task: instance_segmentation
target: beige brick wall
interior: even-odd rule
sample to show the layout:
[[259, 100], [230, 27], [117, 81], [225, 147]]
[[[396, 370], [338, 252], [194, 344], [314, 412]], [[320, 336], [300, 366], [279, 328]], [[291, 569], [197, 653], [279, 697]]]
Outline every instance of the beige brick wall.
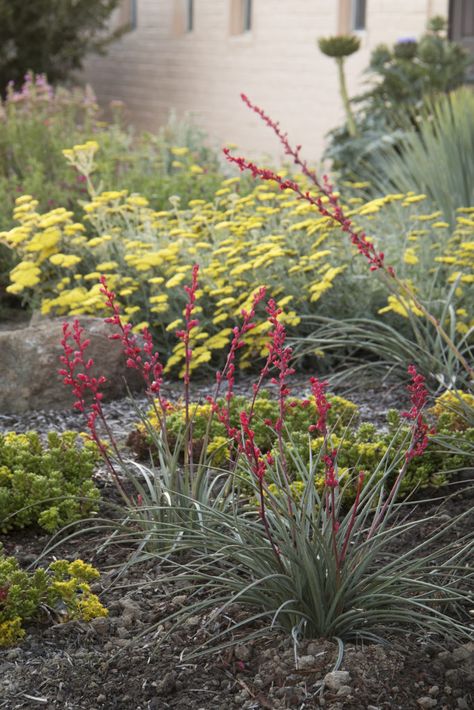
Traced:
[[[231, 0], [195, 0], [195, 28], [193, 33], [177, 35], [177, 8], [183, 0], [137, 0], [137, 28], [111, 46], [106, 57], [92, 57], [87, 63], [85, 79], [91, 83], [103, 105], [116, 98], [126, 102], [129, 117], [137, 126], [154, 129], [165, 122], [172, 108], [179, 114], [191, 112], [216, 146], [235, 142], [247, 155], [280, 154], [273, 135], [241, 103], [239, 95], [242, 91], [279, 121], [293, 140], [303, 144], [305, 156], [316, 160], [321, 154], [325, 133], [341, 121], [342, 112], [334, 63], [319, 52], [315, 43], [317, 37], [335, 34], [339, 26], [340, 0], [253, 0], [253, 28], [251, 34], [231, 36]], [[367, 65], [371, 50], [381, 42], [392, 43], [402, 36], [420, 36], [430, 15], [439, 14], [447, 16], [448, 0], [367, 0], [367, 30], [362, 35], [362, 50], [347, 61], [348, 84], [352, 95], [363, 87], [362, 71]]]

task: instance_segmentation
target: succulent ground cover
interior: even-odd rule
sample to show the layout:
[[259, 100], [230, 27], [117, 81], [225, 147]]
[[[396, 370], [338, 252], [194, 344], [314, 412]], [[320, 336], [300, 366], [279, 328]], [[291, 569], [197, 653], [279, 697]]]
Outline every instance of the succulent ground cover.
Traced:
[[75, 431], [59, 435], [50, 431], [45, 445], [36, 431], [20, 434], [12, 432], [0, 435], [0, 530], [4, 533], [12, 529], [37, 524], [50, 533], [97, 510], [99, 493], [92, 480], [92, 475], [98, 461], [98, 453], [90, 443], [82, 440]]

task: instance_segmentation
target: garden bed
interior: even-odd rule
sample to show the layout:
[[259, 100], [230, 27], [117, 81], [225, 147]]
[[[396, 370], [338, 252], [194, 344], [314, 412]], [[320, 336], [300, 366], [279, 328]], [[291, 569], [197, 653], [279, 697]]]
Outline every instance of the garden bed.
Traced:
[[[340, 650], [335, 640], [318, 639], [296, 643], [286, 634], [274, 633], [201, 658], [186, 660], [186, 654], [199, 650], [203, 642], [233, 621], [244, 619], [246, 613], [235, 604], [225, 614], [209, 624], [209, 614], [192, 616], [175, 630], [161, 647], [156, 650], [156, 632], [161, 620], [188, 602], [180, 587], [162, 581], [165, 570], [151, 562], [131, 567], [120, 578], [116, 578], [130, 551], [118, 546], [101, 549], [105, 536], [88, 533], [65, 541], [46, 555], [45, 561], [52, 559], [52, 554], [70, 559], [81, 558], [95, 565], [103, 574], [94, 588], [110, 613], [89, 623], [74, 621], [57, 624], [55, 619], [27, 626], [27, 637], [19, 646], [0, 651], [0, 708], [114, 708], [137, 710], [169, 708], [347, 708], [472, 708], [474, 696], [474, 644], [438, 646], [436, 639], [408, 633], [401, 642], [394, 637], [390, 646], [346, 643], [339, 670], [350, 675], [332, 675]], [[410, 508], [410, 517], [434, 516], [434, 521], [407, 533], [399, 545], [412, 547], [431, 534], [437, 522], [448, 520], [461, 512], [473, 509], [473, 491], [460, 479], [446, 489], [424, 492], [420, 497], [432, 499], [428, 502], [419, 501]], [[363, 419], [370, 408], [374, 422], [380, 424], [388, 407], [402, 405], [399, 387], [366, 385], [351, 392], [351, 398], [362, 406]], [[78, 425], [78, 419], [65, 412], [33, 412], [21, 417], [1, 416], [0, 428], [25, 431], [31, 428], [64, 430]], [[5, 553], [14, 554], [23, 566], [33, 563], [52, 539], [36, 528], [5, 535]], [[130, 404], [125, 400], [105, 405], [116, 434], [122, 436], [129, 430], [134, 417]], [[102, 494], [101, 514], [107, 517], [118, 499], [115, 487], [102, 476], [97, 480]], [[295, 378], [293, 393], [305, 394], [304, 379]], [[250, 384], [244, 377], [237, 386], [239, 393], [248, 393]], [[196, 388], [197, 398], [206, 397], [207, 387]], [[454, 527], [452, 536], [460, 536], [466, 530]]]
[[[326, 707], [353, 710], [365, 708], [470, 708], [474, 699], [473, 644], [447, 645], [444, 649], [412, 633], [388, 646], [345, 644], [341, 670], [349, 672], [349, 679], [326, 676], [333, 670], [338, 654], [338, 644], [332, 640], [317, 639], [299, 643], [296, 648], [299, 668], [295, 668], [295, 649], [288, 635], [271, 634], [257, 641], [238, 645], [233, 649], [188, 661], [180, 655], [198, 649], [210, 632], [203, 629], [208, 617], [192, 617], [154, 653], [155, 631], [147, 632], [134, 644], [132, 638], [187, 602], [179, 589], [160, 584], [161, 569], [150, 564], [134, 567], [111, 587], [115, 572], [125, 560], [125, 551], [118, 548], [97, 553], [101, 540], [93, 536], [83, 536], [60, 546], [57, 555], [83, 558], [102, 568], [112, 568], [103, 574], [96, 590], [102, 591], [101, 598], [110, 611], [109, 618], [99, 618], [88, 624], [80, 622], [27, 627], [28, 636], [21, 646], [1, 651], [0, 708], [32, 708], [37, 707], [83, 709], [115, 708], [135, 710], [170, 708], [311, 708]], [[448, 498], [438, 491], [437, 499], [417, 507], [412, 515], [432, 513], [446, 518], [472, 508], [473, 494], [466, 495], [465, 486], [458, 485], [451, 490]], [[49, 537], [31, 531], [9, 535], [6, 552], [15, 553], [23, 563], [30, 563], [48, 541]], [[245, 618], [236, 605], [227, 613], [232, 619]], [[214, 634], [227, 622], [225, 618], [211, 627]], [[419, 538], [406, 539], [406, 545], [417, 545]], [[430, 535], [430, 530], [425, 527], [418, 535]], [[321, 693], [321, 682], [325, 677], [328, 684]], [[105, 502], [109, 498], [107, 485], [103, 490]]]

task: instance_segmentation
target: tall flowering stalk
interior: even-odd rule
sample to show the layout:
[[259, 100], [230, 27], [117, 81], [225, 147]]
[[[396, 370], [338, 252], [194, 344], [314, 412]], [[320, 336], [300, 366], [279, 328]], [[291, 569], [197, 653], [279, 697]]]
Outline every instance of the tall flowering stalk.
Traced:
[[[97, 430], [97, 420], [100, 420], [106, 432], [116, 459], [123, 465], [122, 457], [114, 436], [107, 422], [102, 406], [103, 394], [100, 389], [107, 379], [103, 376], [95, 377], [90, 374], [94, 363], [93, 358], [86, 358], [86, 352], [91, 340], [83, 338], [84, 330], [76, 318], [72, 327], [66, 321], [63, 325], [63, 337], [60, 341], [64, 352], [60, 359], [65, 368], [59, 370], [65, 384], [70, 387], [75, 399], [74, 408], [84, 414], [91, 437], [97, 446], [107, 465], [117, 486], [126, 500], [130, 502], [124, 489], [108, 448], [101, 439]], [[108, 288], [106, 279], [103, 275], [100, 280], [101, 286], [100, 290], [104, 297], [106, 307], [113, 313], [103, 321], [118, 327], [119, 332], [110, 334], [108, 339], [121, 341], [127, 367], [139, 371], [145, 383], [146, 391], [161, 427], [165, 446], [167, 445], [166, 430], [166, 415], [168, 403], [161, 393], [163, 378], [163, 368], [158, 351], [155, 350], [152, 337], [147, 328], [142, 331], [142, 342], [131, 331], [131, 325], [123, 320], [116, 299], [115, 293]]]
[[245, 455], [251, 471], [254, 476], [257, 483], [259, 494], [259, 514], [265, 529], [265, 532], [279, 566], [282, 566], [282, 561], [279, 549], [274, 540], [269, 524], [266, 510], [264, 481], [267, 468], [274, 463], [272, 456], [269, 453], [264, 456], [255, 442], [255, 433], [251, 426], [249, 415], [245, 412], [240, 412], [240, 421], [242, 433], [239, 442], [239, 450]]
[[[270, 299], [265, 309], [271, 328], [269, 334], [267, 358], [260, 371], [257, 382], [253, 386], [253, 395], [248, 411], [240, 413], [240, 430], [230, 424], [230, 403], [233, 396], [235, 369], [235, 359], [237, 351], [245, 345], [244, 337], [247, 332], [256, 326], [253, 321], [256, 308], [266, 295], [266, 289], [262, 287], [255, 293], [250, 312], [242, 311], [243, 320], [240, 327], [235, 327], [227, 359], [223, 371], [216, 374], [217, 385], [214, 397], [207, 397], [219, 419], [225, 426], [229, 439], [236, 445], [237, 455], [234, 464], [238, 463], [238, 455], [243, 454], [255, 479], [258, 483], [259, 499], [259, 512], [273, 550], [279, 558], [279, 554], [271, 535], [266, 513], [265, 488], [265, 470], [276, 462], [270, 454], [264, 456], [255, 442], [255, 433], [252, 427], [256, 399], [265, 380], [273, 368], [278, 372], [278, 376], [272, 378], [271, 382], [278, 386], [279, 415], [276, 422], [267, 422], [268, 426], [274, 427], [277, 437], [281, 466], [284, 477], [289, 516], [293, 518], [293, 506], [287, 462], [283, 438], [284, 421], [287, 397], [290, 393], [288, 378], [296, 372], [290, 365], [292, 354], [291, 348], [285, 346], [286, 336], [286, 329], [279, 319], [283, 309], [278, 308], [274, 299]], [[224, 377], [227, 382], [226, 402], [224, 406], [218, 404], [217, 399]]]
[[319, 431], [323, 435], [322, 460], [324, 464], [324, 484], [325, 520], [330, 522], [332, 545], [337, 574], [339, 575], [341, 562], [338, 547], [337, 534], [339, 529], [338, 514], [336, 503], [336, 491], [339, 487], [339, 482], [337, 474], [337, 450], [332, 448], [327, 425], [327, 416], [331, 406], [326, 396], [327, 381], [321, 381], [315, 377], [310, 378], [311, 391], [314, 398], [318, 418], [315, 424], [309, 426], [309, 432]]
[[285, 346], [286, 336], [286, 329], [279, 319], [283, 309], [277, 307], [274, 299], [270, 299], [266, 308], [268, 319], [272, 326], [270, 333], [268, 361], [279, 374], [270, 381], [278, 387], [278, 394], [279, 414], [274, 426], [277, 436], [279, 455], [287, 493], [288, 511], [289, 515], [293, 516], [293, 504], [290, 492], [290, 477], [288, 471], [288, 465], [283, 438], [283, 430], [287, 399], [291, 391], [287, 380], [296, 372], [290, 365], [292, 357], [292, 348]]
[[410, 365], [407, 370], [411, 377], [411, 383], [408, 387], [412, 405], [409, 411], [403, 412], [402, 416], [411, 423], [410, 442], [404, 458], [404, 462], [392, 487], [385, 501], [374, 517], [370, 531], [370, 537], [377, 529], [381, 525], [396, 497], [401, 483], [406, 474], [409, 463], [416, 457], [422, 456], [428, 445], [428, 433], [435, 434], [434, 428], [430, 428], [425, 420], [424, 411], [428, 395], [425, 384], [425, 377], [418, 373], [414, 365]]
[[[139, 371], [144, 381], [146, 393], [152, 404], [156, 416], [165, 436], [166, 430], [166, 413], [169, 405], [166, 399], [162, 396], [161, 391], [163, 380], [163, 366], [160, 360], [159, 352], [155, 349], [152, 336], [148, 329], [144, 328], [142, 332], [142, 344], [137, 336], [132, 333], [132, 325], [123, 321], [116, 299], [115, 293], [108, 288], [106, 277], [102, 276], [100, 280], [101, 285], [100, 292], [104, 295], [106, 307], [111, 311], [112, 315], [104, 319], [106, 323], [117, 326], [120, 332], [110, 334], [109, 339], [120, 341], [122, 345], [127, 367]], [[158, 400], [159, 410], [156, 404]]]
[[116, 340], [121, 342], [126, 361], [127, 368], [136, 370], [140, 373], [145, 385], [145, 391], [158, 422], [161, 434], [161, 442], [168, 454], [170, 454], [166, 420], [169, 403], [162, 394], [163, 376], [164, 369], [159, 353], [155, 348], [153, 338], [148, 328], [144, 328], [141, 333], [141, 339], [133, 333], [131, 324], [123, 320], [115, 293], [107, 287], [106, 277], [102, 276], [100, 280], [101, 286], [100, 292], [104, 295], [106, 307], [113, 313], [103, 321], [118, 327], [119, 332], [109, 335], [109, 340]]
[[326, 175], [320, 180], [314, 170], [310, 169], [307, 163], [301, 156], [301, 144], [294, 147], [290, 144], [287, 134], [282, 131], [278, 122], [273, 121], [262, 109], [251, 102], [245, 94], [241, 94], [241, 99], [275, 134], [282, 145], [285, 153], [301, 170], [303, 174], [316, 188], [320, 195], [314, 196], [308, 191], [303, 190], [295, 180], [285, 179], [270, 169], [263, 169], [242, 157], [232, 155], [229, 149], [224, 149], [224, 153], [229, 161], [237, 165], [241, 171], [247, 170], [256, 178], [277, 183], [281, 190], [291, 190], [318, 210], [320, 214], [340, 224], [343, 231], [348, 234], [351, 242], [362, 256], [367, 260], [370, 270], [381, 272], [390, 291], [399, 299], [405, 295], [432, 325], [467, 373], [470, 379], [474, 379], [474, 371], [440, 323], [426, 308], [409, 285], [398, 277], [393, 267], [385, 262], [384, 252], [378, 251], [363, 231], [357, 231], [351, 219], [347, 216], [339, 202], [339, 198]]
[[[332, 448], [327, 423], [327, 417], [330, 407], [325, 394], [327, 383], [312, 377], [310, 382], [318, 417], [316, 424], [310, 426], [310, 431], [319, 431], [323, 436], [322, 460], [325, 468], [324, 490], [325, 512], [325, 520], [330, 522], [332, 544], [337, 580], [341, 578], [342, 569], [352, 537], [353, 531], [357, 521], [365, 477], [365, 471], [359, 471], [355, 498], [351, 508], [349, 520], [343, 531], [342, 538], [339, 534], [340, 528], [338, 517], [339, 511], [336, 500], [336, 493], [340, 487], [337, 471], [337, 450]], [[424, 418], [424, 410], [428, 396], [423, 375], [418, 373], [414, 365], [410, 365], [408, 369], [412, 381], [408, 388], [411, 398], [411, 409], [401, 414], [411, 423], [410, 443], [404, 457], [404, 461], [385, 501], [377, 507], [367, 537], [371, 538], [386, 520], [389, 511], [396, 498], [402, 481], [406, 474], [407, 468], [412, 459], [423, 454], [428, 444], [428, 433], [433, 434], [434, 430], [430, 429]]]
[[86, 356], [87, 349], [90, 344], [90, 339], [84, 338], [84, 330], [76, 318], [71, 326], [67, 321], [63, 323], [63, 336], [60, 342], [63, 350], [60, 360], [63, 366], [58, 372], [63, 378], [64, 384], [70, 387], [72, 393], [75, 398], [73, 408], [82, 413], [86, 420], [90, 436], [96, 445], [106, 463], [117, 486], [128, 503], [129, 499], [120, 480], [107, 446], [102, 440], [97, 429], [97, 420], [99, 419], [103, 425], [116, 455], [120, 460], [120, 454], [112, 432], [109, 427], [102, 406], [103, 394], [100, 387], [108, 380], [102, 375], [96, 378], [90, 374], [94, 364], [93, 359]]

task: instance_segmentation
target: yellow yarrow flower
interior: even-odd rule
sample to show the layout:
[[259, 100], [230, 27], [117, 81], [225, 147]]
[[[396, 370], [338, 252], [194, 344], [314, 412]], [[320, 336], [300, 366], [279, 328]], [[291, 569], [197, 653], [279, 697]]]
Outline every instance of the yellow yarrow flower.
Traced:
[[409, 248], [405, 250], [405, 251], [403, 259], [406, 264], [414, 265], [419, 263], [419, 260], [415, 253], [415, 252], [413, 248]]
[[380, 314], [386, 313], [391, 311], [408, 319], [410, 313], [418, 317], [423, 316], [423, 313], [413, 302], [399, 296], [391, 295], [387, 298], [388, 305], [377, 312]]
[[71, 268], [76, 265], [82, 261], [81, 257], [74, 255], [61, 253], [57, 253], [49, 257], [49, 261], [54, 265], [66, 268]]
[[189, 153], [189, 148], [184, 146], [183, 147], [175, 146], [171, 148], [171, 153], [176, 156], [183, 156]]

